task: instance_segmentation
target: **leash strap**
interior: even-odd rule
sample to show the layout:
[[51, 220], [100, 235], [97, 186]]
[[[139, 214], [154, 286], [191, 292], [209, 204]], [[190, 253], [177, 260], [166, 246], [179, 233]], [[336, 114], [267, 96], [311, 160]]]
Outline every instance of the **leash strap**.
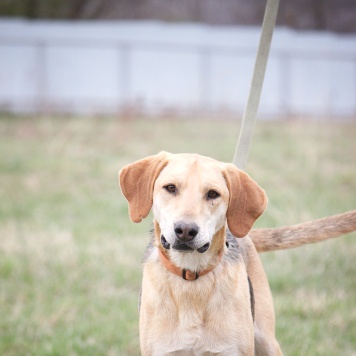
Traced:
[[241, 129], [233, 160], [233, 162], [239, 169], [244, 169], [246, 164], [253, 131], [255, 123], [262, 89], [272, 38], [278, 12], [279, 0], [267, 0], [261, 34], [251, 85], [248, 99], [243, 116]]

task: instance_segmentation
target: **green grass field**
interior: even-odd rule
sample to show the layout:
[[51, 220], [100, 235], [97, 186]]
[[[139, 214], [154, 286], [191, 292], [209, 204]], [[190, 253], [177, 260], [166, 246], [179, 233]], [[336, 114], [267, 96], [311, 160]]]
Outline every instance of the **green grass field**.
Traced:
[[[124, 120], [109, 118], [24, 118], [0, 116], [0, 355], [139, 355], [137, 297], [140, 286], [143, 251], [148, 240], [151, 218], [138, 225], [129, 222], [126, 203], [119, 190], [117, 172], [125, 164], [162, 150], [174, 152], [196, 152], [225, 161], [231, 161], [240, 124], [229, 121], [148, 119]], [[269, 207], [256, 226], [267, 227], [292, 224], [349, 210], [356, 208], [356, 123], [327, 123], [319, 121], [257, 122], [247, 171], [266, 191], [269, 198]], [[277, 322], [277, 336], [285, 355], [356, 355], [356, 254], [355, 233], [341, 238], [293, 250], [262, 254], [274, 297]]]

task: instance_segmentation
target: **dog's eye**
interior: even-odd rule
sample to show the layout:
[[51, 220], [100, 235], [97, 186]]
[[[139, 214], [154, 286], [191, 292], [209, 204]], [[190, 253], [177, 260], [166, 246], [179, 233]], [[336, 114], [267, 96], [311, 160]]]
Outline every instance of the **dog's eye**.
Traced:
[[220, 195], [219, 193], [214, 190], [210, 190], [207, 195], [207, 198], [210, 199], [215, 199], [219, 197]]
[[169, 184], [165, 186], [164, 185], [164, 189], [168, 192], [174, 194], [175, 194], [177, 189], [176, 190], [176, 186], [172, 184]]

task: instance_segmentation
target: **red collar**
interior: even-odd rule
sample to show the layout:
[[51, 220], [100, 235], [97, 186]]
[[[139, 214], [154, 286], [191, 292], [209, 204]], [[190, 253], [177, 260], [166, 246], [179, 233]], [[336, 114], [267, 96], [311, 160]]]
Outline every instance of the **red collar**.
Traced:
[[160, 249], [158, 249], [158, 252], [160, 261], [166, 269], [172, 273], [177, 275], [181, 277], [185, 280], [192, 281], [196, 280], [200, 276], [207, 274], [217, 267], [217, 266], [220, 262], [223, 255], [223, 248], [219, 254], [219, 258], [216, 264], [209, 268], [205, 270], [198, 272], [193, 272], [189, 270], [185, 269], [182, 269], [173, 264], [173, 263], [164, 252]]

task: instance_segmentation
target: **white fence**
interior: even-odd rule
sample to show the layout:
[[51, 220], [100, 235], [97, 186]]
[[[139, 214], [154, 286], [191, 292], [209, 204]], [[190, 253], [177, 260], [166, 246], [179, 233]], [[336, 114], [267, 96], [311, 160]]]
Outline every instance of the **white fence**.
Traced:
[[[30, 22], [19, 20], [12, 21], [2, 19], [0, 25], [0, 110], [14, 112], [117, 113], [131, 107], [147, 112], [201, 110], [211, 112], [242, 112], [246, 103], [260, 32], [260, 28], [214, 27], [199, 25], [181, 25], [150, 22]], [[285, 29], [277, 29], [273, 41], [260, 107], [260, 115], [306, 115], [334, 117], [352, 117], [356, 115], [356, 35], [343, 36], [324, 33], [296, 32]]]

